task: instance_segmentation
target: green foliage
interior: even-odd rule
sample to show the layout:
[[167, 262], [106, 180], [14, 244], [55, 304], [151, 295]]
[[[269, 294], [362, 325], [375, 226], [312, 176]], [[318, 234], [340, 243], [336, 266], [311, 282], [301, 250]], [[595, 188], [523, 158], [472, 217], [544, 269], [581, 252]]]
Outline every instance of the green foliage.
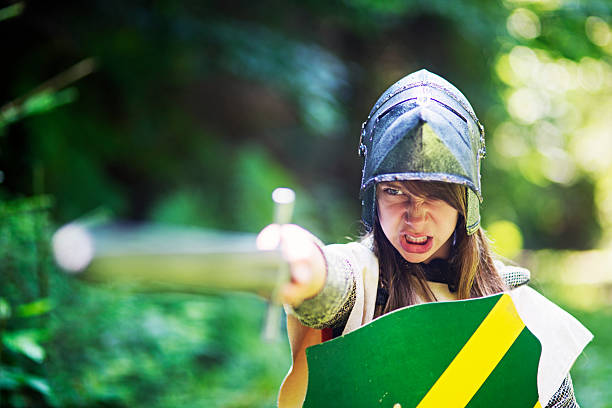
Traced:
[[48, 226], [47, 212], [51, 202], [47, 196], [31, 199], [0, 203], [0, 292], [0, 397], [7, 407], [48, 406], [51, 390], [45, 377], [44, 365], [46, 356], [45, 343], [48, 337], [48, 330], [45, 324], [46, 318], [53, 307], [48, 295], [48, 269], [50, 260], [48, 256]]
[[58, 276], [54, 286], [58, 288], [57, 297], [60, 301], [54, 312], [50, 327], [55, 334], [51, 340], [49, 359], [55, 362], [49, 368], [49, 377], [59, 406], [93, 406], [104, 403], [114, 406], [138, 406], [167, 407], [184, 405], [242, 407], [271, 407], [288, 361], [289, 352], [286, 342], [271, 344], [262, 342], [259, 335], [264, 308], [263, 301], [252, 297], [236, 296], [217, 298], [205, 298], [188, 296], [132, 295], [90, 288]]
[[[250, 2], [234, 5], [196, 1], [141, 3], [111, 0], [106, 2], [59, 3], [21, 2], [0, 10], [0, 35], [7, 40], [0, 71], [6, 80], [0, 88], [0, 342], [0, 396], [12, 406], [191, 406], [256, 407], [273, 406], [276, 389], [288, 365], [288, 344], [266, 345], [258, 339], [264, 303], [249, 297], [208, 298], [131, 295], [85, 287], [55, 272], [48, 254], [48, 211], [58, 225], [102, 207], [119, 217], [220, 229], [256, 232], [272, 220], [271, 190], [283, 184], [298, 191], [295, 220], [328, 242], [343, 242], [358, 235], [360, 162], [356, 154], [360, 126], [381, 91], [408, 72], [425, 67], [448, 78], [466, 94], [487, 129], [488, 156], [483, 162], [483, 224], [492, 230], [503, 253], [512, 257], [520, 248], [587, 249], [612, 243], [612, 169], [610, 137], [612, 29], [611, 5], [608, 1], [566, 2], [555, 0], [357, 1]], [[605, 367], [611, 352], [604, 312], [576, 310], [597, 336], [590, 355], [577, 361], [574, 378], [579, 399], [584, 405], [605, 406], [610, 397], [602, 390], [612, 376]], [[542, 265], [543, 271], [556, 272], [560, 264]]]
[[225, 71], [240, 77], [270, 85], [289, 95], [297, 104], [305, 128], [313, 133], [328, 136], [338, 131], [344, 124], [344, 113], [339, 96], [346, 85], [347, 69], [344, 63], [327, 50], [314, 44], [293, 40], [279, 33], [259, 25], [239, 23], [235, 21], [218, 23], [189, 21], [192, 25], [210, 33], [210, 40], [217, 45], [219, 52], [215, 57], [215, 68]]
[[587, 312], [579, 310], [569, 310], [577, 318], [593, 331], [595, 338], [584, 354], [577, 362], [572, 371], [573, 379], [576, 385], [576, 393], [578, 401], [584, 406], [589, 406], [604, 408], [612, 408], [612, 393], [607, 385], [612, 377], [612, 369], [608, 363], [612, 352], [612, 333], [609, 322], [612, 317], [612, 311], [609, 307], [604, 310], [600, 310], [596, 312]]

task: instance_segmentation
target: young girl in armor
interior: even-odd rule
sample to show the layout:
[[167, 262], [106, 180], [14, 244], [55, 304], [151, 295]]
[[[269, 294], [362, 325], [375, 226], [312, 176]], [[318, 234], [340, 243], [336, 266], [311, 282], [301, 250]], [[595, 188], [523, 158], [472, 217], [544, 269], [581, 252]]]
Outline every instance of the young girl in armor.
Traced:
[[[529, 271], [494, 261], [484, 232], [480, 226], [479, 204], [481, 200], [480, 161], [485, 152], [484, 131], [467, 99], [448, 81], [423, 69], [405, 77], [393, 85], [379, 98], [363, 126], [359, 150], [365, 161], [361, 185], [362, 217], [367, 233], [359, 242], [324, 246], [315, 236], [295, 225], [270, 225], [259, 234], [258, 245], [263, 249], [271, 249], [280, 242], [284, 254], [290, 264], [292, 280], [281, 291], [288, 313], [287, 327], [292, 351], [293, 364], [281, 388], [278, 402], [281, 408], [302, 406], [307, 391], [308, 373], [305, 348], [350, 332], [393, 310], [420, 303], [475, 298], [511, 290], [529, 282]], [[556, 388], [541, 403], [548, 407], [577, 407], [568, 368], [592, 336], [570, 315], [559, 312], [556, 337], [578, 339], [559, 353], [567, 362], [567, 372], [554, 373]]]

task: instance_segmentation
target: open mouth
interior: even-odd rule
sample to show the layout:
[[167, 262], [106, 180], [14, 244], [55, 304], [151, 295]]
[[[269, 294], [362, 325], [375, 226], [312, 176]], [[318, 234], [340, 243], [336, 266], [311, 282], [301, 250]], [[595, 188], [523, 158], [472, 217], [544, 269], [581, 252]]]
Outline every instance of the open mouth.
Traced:
[[433, 237], [425, 235], [417, 236], [405, 233], [401, 235], [400, 243], [404, 251], [411, 253], [423, 253], [428, 251], [432, 248], [433, 244]]
[[407, 244], [423, 245], [426, 244], [426, 243], [430, 237], [425, 235], [423, 236], [416, 237], [405, 233], [404, 238]]

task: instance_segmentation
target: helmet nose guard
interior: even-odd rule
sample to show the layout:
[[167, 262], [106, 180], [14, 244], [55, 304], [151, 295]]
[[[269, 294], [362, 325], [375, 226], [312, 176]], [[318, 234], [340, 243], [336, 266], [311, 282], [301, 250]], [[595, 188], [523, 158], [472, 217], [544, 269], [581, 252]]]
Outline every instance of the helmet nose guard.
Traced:
[[484, 130], [465, 96], [446, 80], [423, 69], [405, 77], [388, 88], [377, 101], [362, 127], [359, 152], [364, 158], [360, 195], [362, 202], [362, 219], [367, 229], [371, 230], [374, 221], [376, 206], [376, 184], [385, 181], [403, 181], [408, 180], [437, 181], [460, 184], [466, 186], [467, 201], [466, 224], [468, 234], [474, 233], [480, 225], [479, 204], [482, 200], [480, 180], [480, 161], [485, 155]]

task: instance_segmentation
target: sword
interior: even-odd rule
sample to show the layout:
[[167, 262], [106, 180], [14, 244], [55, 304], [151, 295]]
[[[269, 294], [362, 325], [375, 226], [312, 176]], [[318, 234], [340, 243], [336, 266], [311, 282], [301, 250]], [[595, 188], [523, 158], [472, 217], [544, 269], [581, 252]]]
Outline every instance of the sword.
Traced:
[[[256, 248], [254, 234], [212, 232], [199, 229], [152, 225], [114, 224], [93, 226], [83, 222], [73, 222], [60, 228], [52, 238], [53, 253], [57, 264], [65, 271], [85, 281], [102, 283], [108, 286], [148, 292], [178, 292], [210, 295], [231, 291], [254, 293], [273, 302], [278, 302], [277, 293], [280, 285], [289, 280], [288, 266], [279, 250], [262, 251]], [[275, 222], [288, 223], [292, 213], [294, 194], [291, 189], [278, 189], [272, 194], [275, 201]], [[264, 333], [271, 334], [271, 314], [280, 315], [280, 308], [268, 310], [270, 317]]]

